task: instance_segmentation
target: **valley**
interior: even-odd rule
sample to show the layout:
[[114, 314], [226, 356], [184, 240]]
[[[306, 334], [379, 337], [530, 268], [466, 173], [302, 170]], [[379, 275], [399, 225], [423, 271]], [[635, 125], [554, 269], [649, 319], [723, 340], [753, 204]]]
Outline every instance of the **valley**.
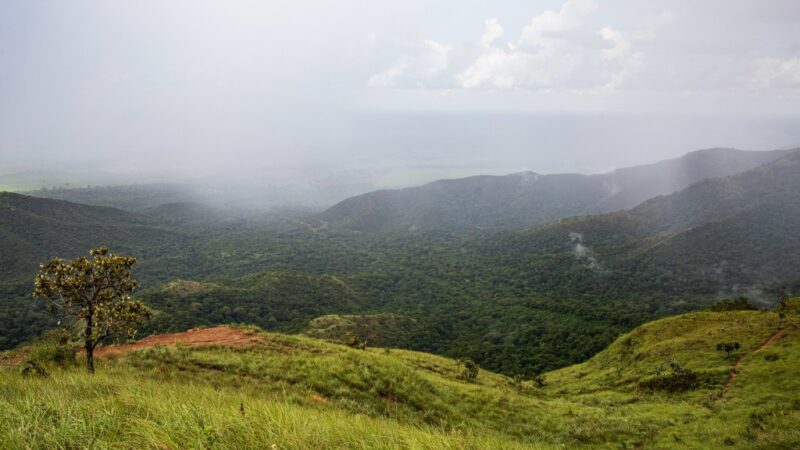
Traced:
[[[311, 320], [331, 314], [349, 315], [355, 319], [337, 328], [342, 333], [356, 329], [368, 339], [369, 327], [356, 325], [362, 318], [383, 314], [396, 315], [379, 343], [458, 358], [469, 357], [485, 368], [507, 374], [528, 376], [583, 361], [609, 345], [615, 337], [648, 320], [707, 307], [719, 298], [745, 296], [764, 307], [775, 304], [780, 294], [797, 295], [799, 241], [796, 233], [800, 167], [798, 152], [783, 153], [774, 161], [731, 176], [701, 180], [676, 193], [647, 200], [629, 210], [568, 218], [532, 227], [509, 230], [469, 232], [448, 228], [361, 232], [334, 225], [312, 229], [285, 213], [232, 212], [195, 203], [171, 204], [128, 211], [8, 193], [0, 195], [2, 255], [2, 346], [9, 349], [32, 338], [53, 323], [44, 310], [29, 300], [31, 278], [37, 265], [53, 256], [74, 257], [101, 243], [141, 259], [135, 275], [144, 283], [139, 295], [155, 312], [145, 332], [179, 332], [193, 327], [242, 322], [281, 332], [300, 333], [308, 329]], [[714, 151], [692, 153], [687, 161], [706, 161], [697, 167], [683, 163], [688, 173], [702, 173], [707, 164], [737, 169], [756, 160], [776, 157]], [[735, 163], [718, 163], [721, 154]]]
[[800, 58], [800, 4], [796, 0], [664, 1], [551, 0], [536, 2], [381, 1], [121, 0], [0, 0], [0, 450], [539, 450], [800, 449]]

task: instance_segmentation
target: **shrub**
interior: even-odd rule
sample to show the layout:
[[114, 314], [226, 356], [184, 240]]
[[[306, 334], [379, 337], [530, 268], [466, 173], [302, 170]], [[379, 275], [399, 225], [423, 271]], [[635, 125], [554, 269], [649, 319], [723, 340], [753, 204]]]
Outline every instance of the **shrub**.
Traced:
[[69, 367], [76, 364], [76, 355], [78, 351], [78, 347], [70, 340], [68, 331], [60, 329], [54, 329], [44, 333], [42, 337], [31, 346], [30, 359], [40, 364], [54, 364], [60, 367]]
[[21, 371], [23, 376], [34, 376], [43, 378], [48, 376], [47, 372], [37, 361], [30, 359], [25, 362], [24, 366]]
[[359, 344], [359, 340], [357, 336], [353, 333], [348, 333], [344, 336], [343, 340], [344, 344], [350, 347], [356, 348]]
[[684, 367], [678, 361], [669, 361], [666, 366], [662, 365], [657, 366], [655, 371], [656, 373], [655, 377], [645, 380], [640, 383], [640, 387], [650, 390], [658, 390], [670, 392], [681, 392], [694, 389], [699, 385], [699, 377], [697, 373]]
[[367, 346], [367, 340], [360, 340], [356, 334], [352, 333], [347, 333], [343, 339], [344, 344], [352, 348], [357, 348], [363, 350], [365, 350]]
[[739, 297], [734, 299], [721, 299], [714, 305], [708, 308], [707, 310], [716, 312], [750, 310], [759, 310], [758, 306], [754, 305], [747, 297]]
[[716, 347], [716, 351], [725, 351], [728, 356], [734, 351], [740, 349], [741, 346], [739, 342], [726, 342], [722, 343], [718, 343]]
[[464, 358], [460, 360], [459, 359], [458, 364], [464, 367], [460, 378], [470, 381], [476, 379], [479, 373], [479, 367], [477, 363], [472, 360], [468, 358]]
[[778, 304], [775, 309], [776, 313], [777, 311], [782, 319], [787, 314], [800, 314], [800, 297], [790, 298], [783, 298]]

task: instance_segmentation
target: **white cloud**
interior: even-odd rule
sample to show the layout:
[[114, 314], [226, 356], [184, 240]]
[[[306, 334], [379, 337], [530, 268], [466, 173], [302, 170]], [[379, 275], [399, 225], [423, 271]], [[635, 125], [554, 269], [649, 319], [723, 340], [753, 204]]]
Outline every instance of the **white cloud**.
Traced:
[[367, 86], [373, 88], [381, 88], [394, 87], [398, 78], [404, 74], [407, 68], [407, 64], [403, 61], [399, 61], [389, 68], [370, 77], [367, 82]]
[[568, 0], [558, 12], [549, 10], [539, 15], [534, 17], [528, 25], [523, 28], [520, 43], [523, 45], [537, 45], [548, 44], [547, 37], [548, 33], [553, 33], [572, 30], [582, 25], [583, 17], [597, 9], [596, 3], [592, 0]]
[[610, 27], [605, 27], [600, 30], [600, 35], [605, 41], [610, 42], [612, 46], [601, 50], [601, 59], [610, 64], [617, 64], [610, 73], [610, 77], [603, 88], [609, 90], [613, 90], [621, 87], [626, 80], [637, 73], [643, 64], [644, 56], [643, 52], [634, 50], [631, 40], [623, 33]]
[[756, 66], [751, 84], [757, 88], [777, 88], [800, 89], [800, 57], [795, 57], [784, 59], [769, 57], [757, 59]]
[[366, 83], [369, 88], [391, 88], [401, 86], [408, 87], [409, 83], [416, 87], [424, 87], [426, 83], [432, 80], [449, 66], [449, 54], [451, 50], [450, 46], [431, 40], [426, 40], [410, 54], [403, 56], [387, 69], [371, 76]]
[[491, 47], [492, 43], [504, 35], [504, 29], [500, 25], [498, 19], [494, 18], [485, 20], [485, 30], [483, 35], [480, 40], [480, 44], [482, 48], [487, 48]]
[[508, 30], [497, 16], [484, 20], [482, 33], [472, 41], [458, 45], [427, 41], [410, 47], [387, 68], [369, 78], [368, 87], [446, 89], [454, 91], [527, 91], [539, 93], [617, 93], [622, 92], [664, 94], [719, 93], [753, 93], [763, 90], [796, 92], [800, 87], [800, 42], [784, 31], [781, 40], [765, 41], [772, 31], [762, 27], [760, 40], [755, 32], [752, 37], [730, 23], [731, 17], [720, 15], [718, 24], [711, 24], [686, 5], [669, 3], [670, 9], [656, 9], [648, 2], [629, 8], [624, 18], [613, 13], [620, 8], [604, 3], [600, 6], [596, 0], [564, 0], [560, 7], [535, 14], [525, 25], [514, 31]]
[[480, 41], [482, 52], [454, 78], [460, 87], [468, 89], [484, 88], [495, 89], [521, 88], [526, 89], [579, 89], [616, 88], [641, 64], [642, 58], [641, 52], [635, 52], [631, 40], [623, 33], [607, 26], [596, 32], [585, 25], [585, 19], [597, 9], [597, 4], [591, 0], [569, 0], [557, 11], [546, 11], [532, 18], [529, 24], [524, 27], [517, 43], [506, 48], [490, 45], [496, 38], [497, 30], [503, 30], [495, 19], [486, 21], [486, 29]]

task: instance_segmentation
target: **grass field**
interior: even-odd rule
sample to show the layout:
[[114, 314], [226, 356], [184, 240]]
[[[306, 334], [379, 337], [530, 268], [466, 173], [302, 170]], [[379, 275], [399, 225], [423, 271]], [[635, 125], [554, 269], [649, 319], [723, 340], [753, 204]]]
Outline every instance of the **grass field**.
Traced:
[[[545, 374], [545, 387], [530, 381], [519, 382], [482, 370], [474, 380], [463, 379], [463, 366], [450, 359], [417, 352], [371, 348], [360, 350], [310, 338], [245, 330], [258, 338], [257, 343], [243, 348], [159, 346], [102, 359], [96, 376], [88, 376], [79, 365], [61, 368], [49, 364], [47, 377], [23, 376], [18, 366], [0, 369], [0, 446], [7, 448], [312, 448], [749, 448], [797, 448], [800, 444], [800, 380], [796, 375], [800, 362], [800, 318], [790, 315], [783, 319], [771, 312], [693, 313], [649, 323], [618, 339], [608, 349], [587, 362]], [[649, 379], [668, 376], [671, 361], [698, 376], [693, 388], [676, 392], [646, 388]], [[739, 341], [740, 349], [730, 354], [715, 349], [718, 342]], [[725, 396], [720, 396], [739, 358], [737, 374]], [[32, 348], [27, 358], [47, 351]], [[776, 335], [769, 348], [759, 348]]]

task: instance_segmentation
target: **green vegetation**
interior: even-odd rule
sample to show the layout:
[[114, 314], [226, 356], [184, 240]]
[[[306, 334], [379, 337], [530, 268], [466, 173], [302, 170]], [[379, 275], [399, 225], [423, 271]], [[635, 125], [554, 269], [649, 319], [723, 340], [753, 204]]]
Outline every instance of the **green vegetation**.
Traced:
[[[0, 439], [8, 447], [50, 448], [54, 447], [219, 448], [335, 448], [574, 448], [578, 447], [715, 448], [793, 448], [800, 445], [800, 434], [795, 425], [800, 418], [800, 380], [794, 375], [800, 358], [800, 319], [769, 312], [738, 311], [694, 313], [651, 322], [617, 339], [610, 347], [587, 362], [545, 374], [546, 386], [530, 380], [514, 380], [482, 369], [470, 381], [463, 378], [464, 365], [446, 358], [406, 350], [358, 349], [308, 338], [245, 330], [261, 341], [247, 348], [202, 347], [155, 347], [100, 361], [98, 373], [92, 378], [71, 367], [62, 368], [44, 361], [48, 376], [22, 376], [19, 367], [0, 369]], [[647, 389], [642, 386], [657, 376], [656, 368], [672, 361], [697, 375], [697, 382], [684, 390]], [[735, 362], [715, 349], [716, 342], [741, 341], [743, 356], [734, 382], [726, 389]]]
[[[569, 219], [532, 228], [499, 232], [462, 233], [448, 230], [360, 233], [334, 227], [316, 228], [278, 215], [223, 217], [192, 206], [158, 208], [138, 213], [0, 193], [0, 245], [9, 252], [0, 254], [0, 347], [9, 348], [30, 340], [53, 323], [42, 308], [28, 302], [31, 281], [39, 262], [55, 255], [70, 259], [99, 244], [110, 244], [114, 250], [140, 259], [136, 274], [144, 287], [136, 295], [156, 312], [145, 332], [172, 331], [222, 323], [251, 323], [272, 331], [297, 333], [315, 329], [312, 320], [334, 314], [344, 318], [329, 330], [346, 329], [372, 345], [411, 349], [472, 360], [488, 370], [525, 378], [587, 359], [633, 328], [652, 319], [710, 307], [717, 298], [749, 297], [748, 303], [768, 308], [783, 294], [800, 295], [800, 235], [796, 232], [800, 219], [800, 153], [792, 153], [774, 162], [734, 176], [703, 181], [675, 194], [651, 199], [631, 210]], [[385, 324], [367, 317], [404, 317], [402, 325], [372, 332]], [[726, 308], [741, 309], [736, 300]]]
[[134, 300], [128, 295], [139, 285], [132, 277], [132, 268], [137, 262], [136, 258], [109, 253], [108, 248], [102, 247], [90, 250], [91, 261], [83, 256], [67, 262], [57, 258], [41, 266], [40, 271], [35, 278], [33, 296], [37, 299], [42, 299], [48, 302], [50, 310], [67, 321], [66, 326], [80, 325], [82, 330], [76, 329], [75, 333], [82, 340], [85, 351], [88, 373], [94, 373], [93, 353], [96, 346], [102, 342], [117, 337], [130, 338], [135, 335], [136, 328], [146, 318], [150, 316], [150, 311], [140, 301]]
[[347, 336], [353, 336], [359, 341], [366, 342], [370, 345], [380, 347], [396, 346], [401, 347], [408, 346], [410, 342], [409, 330], [413, 329], [415, 320], [396, 314], [382, 313], [384, 314], [370, 314], [348, 315], [331, 314], [315, 318], [308, 325], [303, 334], [310, 337], [338, 341]]

